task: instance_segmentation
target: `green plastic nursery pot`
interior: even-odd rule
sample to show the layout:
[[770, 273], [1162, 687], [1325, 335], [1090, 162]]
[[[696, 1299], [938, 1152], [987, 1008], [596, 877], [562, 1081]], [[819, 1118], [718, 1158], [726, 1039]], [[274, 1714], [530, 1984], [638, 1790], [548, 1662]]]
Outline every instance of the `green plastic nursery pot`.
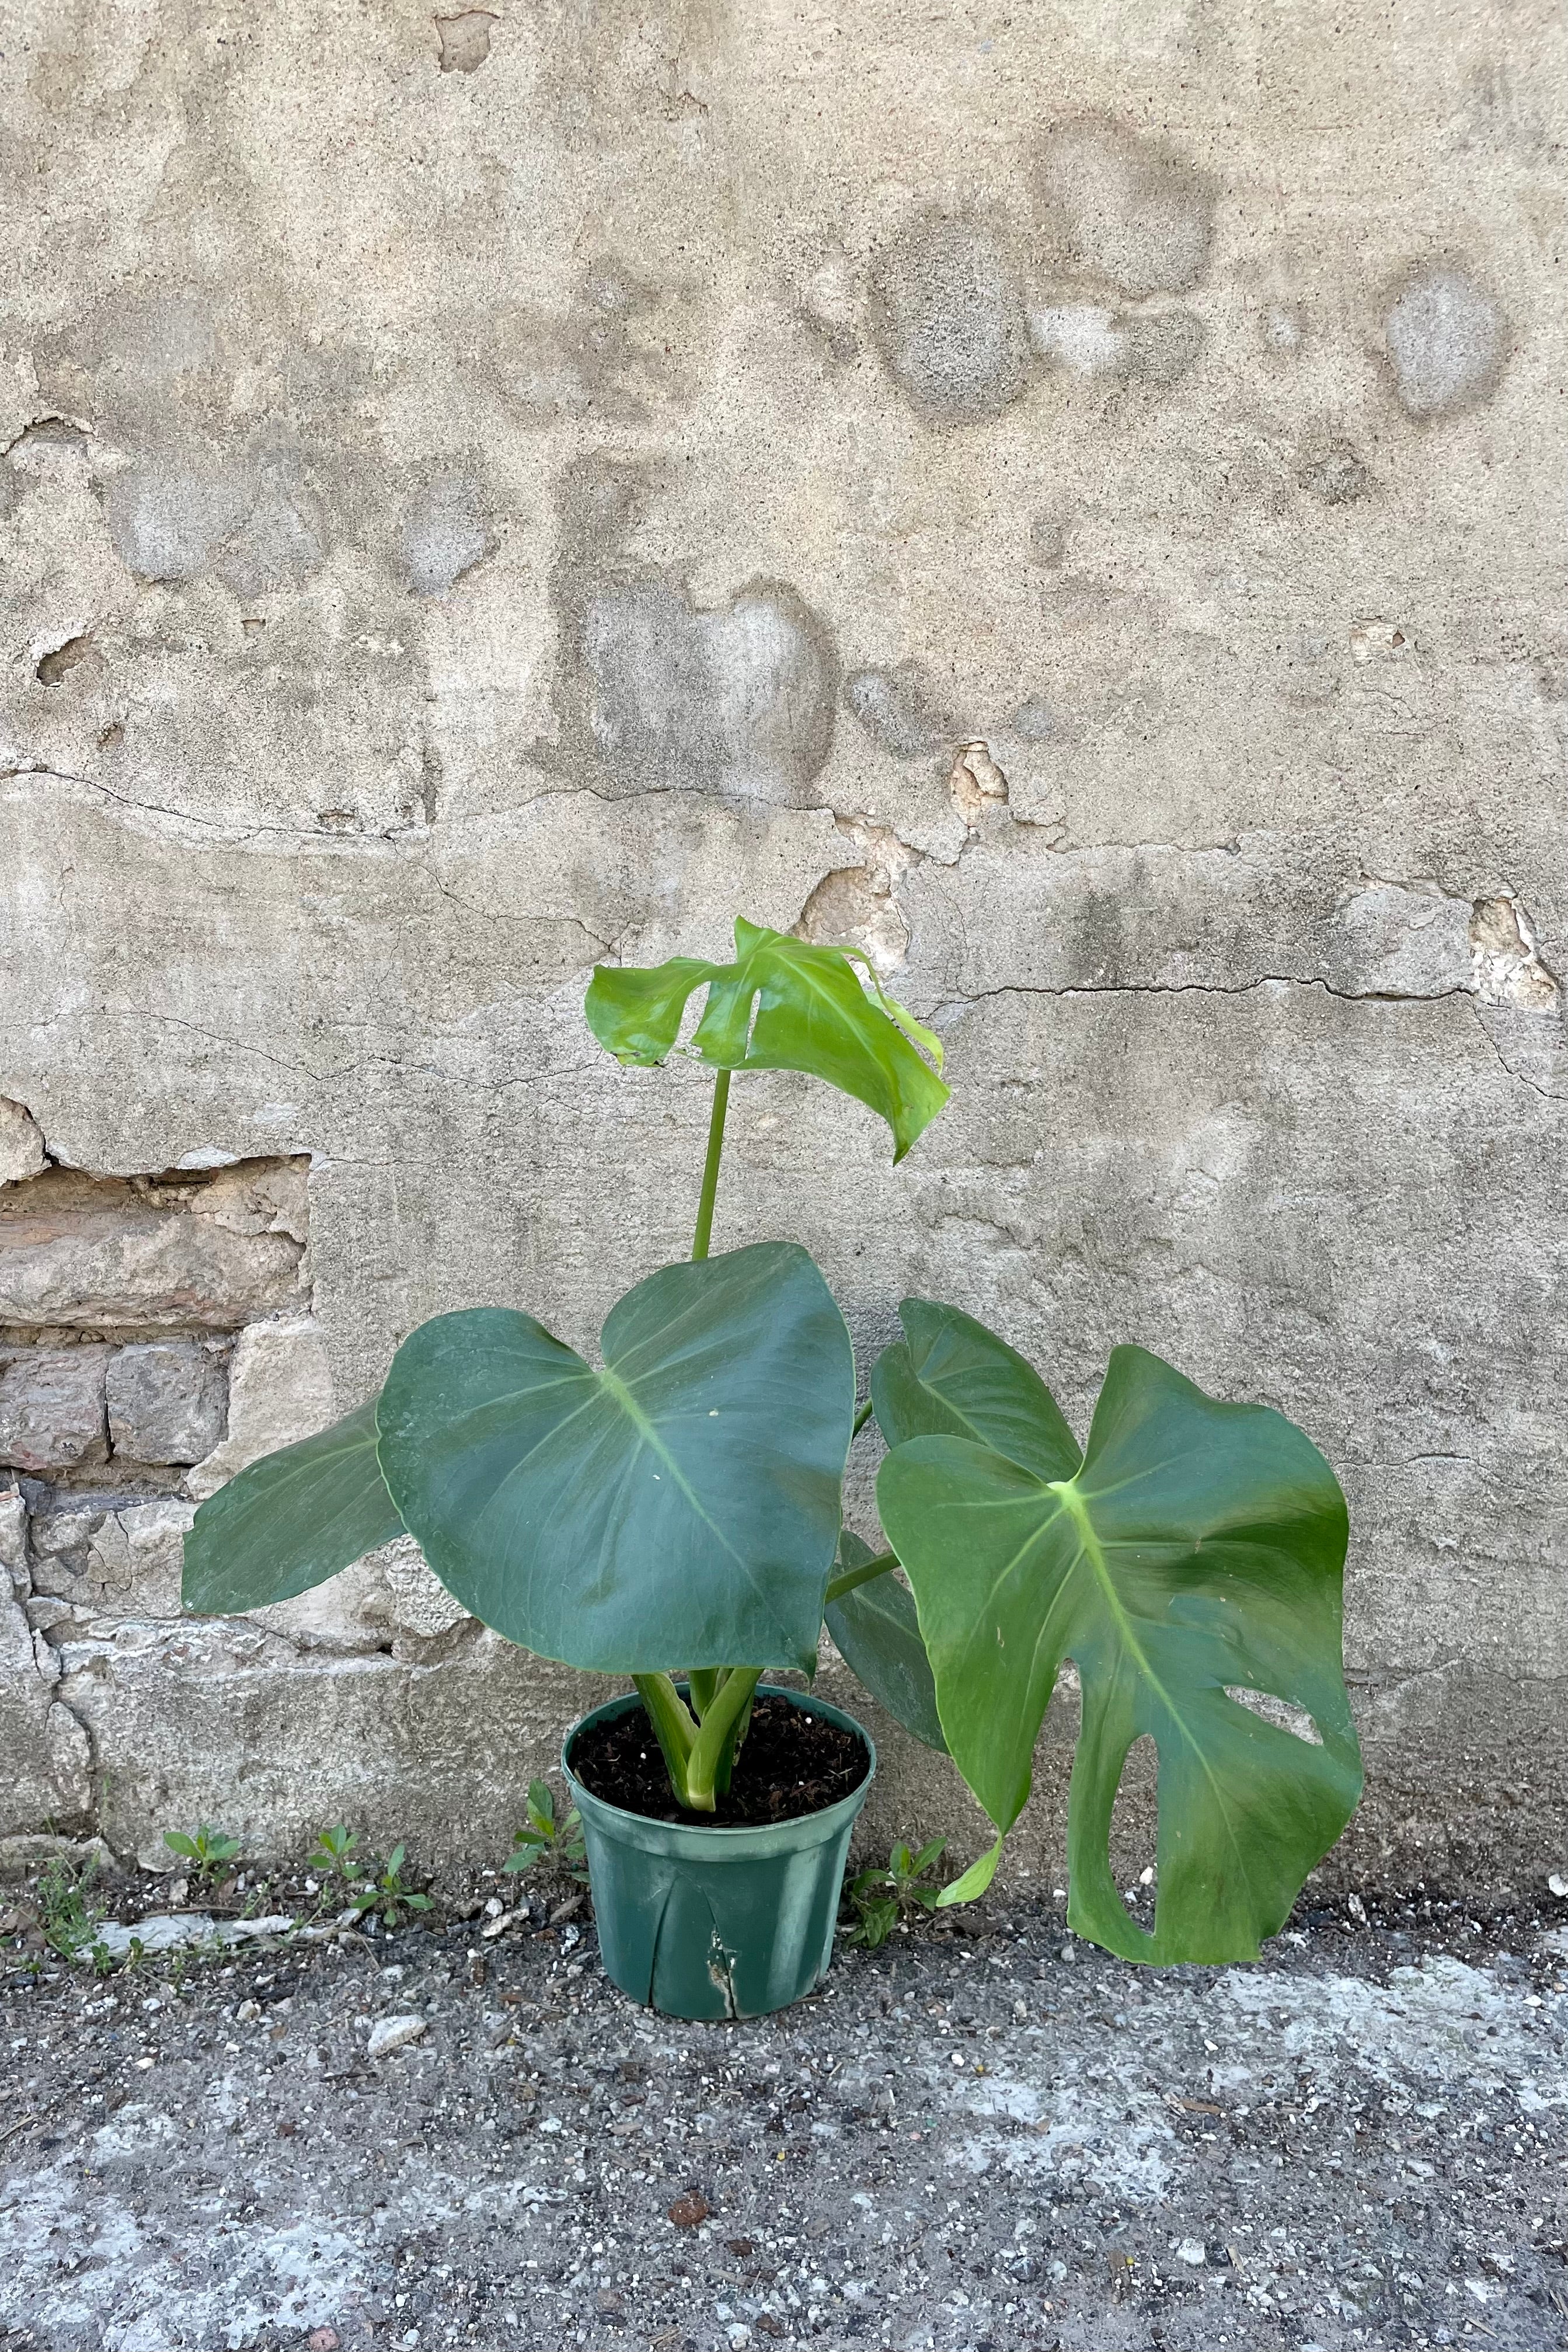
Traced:
[[782, 1822], [758, 1826], [708, 1826], [651, 1820], [597, 1799], [574, 1778], [570, 1759], [583, 1732], [642, 1706], [636, 1694], [612, 1701], [585, 1716], [565, 1737], [561, 1761], [582, 1820], [601, 1956], [610, 1978], [637, 2001], [669, 2015], [699, 2021], [758, 2016], [784, 2007], [811, 1992], [826, 1974], [850, 1833], [875, 1773], [876, 1749], [862, 1726], [840, 1710], [810, 1695], [758, 1685], [860, 1738], [869, 1764], [860, 1786], [830, 1808]]

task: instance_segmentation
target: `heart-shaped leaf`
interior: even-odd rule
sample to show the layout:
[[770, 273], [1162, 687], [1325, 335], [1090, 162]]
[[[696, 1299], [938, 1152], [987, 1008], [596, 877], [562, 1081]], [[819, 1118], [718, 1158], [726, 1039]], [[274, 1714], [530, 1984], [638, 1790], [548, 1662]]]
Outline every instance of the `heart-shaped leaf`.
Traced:
[[[596, 966], [585, 1000], [585, 1015], [595, 1037], [624, 1064], [649, 1067], [674, 1051], [689, 998], [700, 986], [710, 992], [691, 1043], [692, 1053], [716, 1069], [790, 1069], [818, 1076], [868, 1106], [893, 1129], [896, 1160], [902, 1157], [948, 1099], [939, 1040], [883, 992], [868, 964], [869, 996], [849, 959], [856, 951], [816, 945], [736, 919], [736, 961], [726, 965], [679, 957], [655, 968]], [[933, 1071], [915, 1048], [918, 1043], [937, 1065]]]
[[[933, 1679], [920, 1632], [914, 1599], [909, 1588], [890, 1570], [850, 1590], [826, 1606], [826, 1622], [838, 1650], [862, 1684], [895, 1720], [928, 1747], [945, 1753], [946, 1745], [937, 1711]], [[841, 1537], [837, 1562], [841, 1570], [866, 1565], [875, 1557], [864, 1542], [846, 1528]]]
[[184, 1540], [183, 1598], [187, 1610], [212, 1614], [245, 1612], [299, 1595], [405, 1531], [377, 1463], [374, 1399], [338, 1423], [248, 1465], [200, 1506]]
[[839, 1523], [841, 1486], [854, 1410], [854, 1358], [845, 1323], [814, 1261], [799, 1245], [767, 1242], [716, 1257], [668, 1265], [636, 1286], [611, 1311], [601, 1338], [604, 1370], [596, 1371], [526, 1313], [489, 1307], [440, 1317], [416, 1330], [395, 1357], [379, 1404], [380, 1455], [387, 1484], [437, 1575], [470, 1612], [529, 1650], [591, 1670], [638, 1674], [731, 1664], [813, 1666]]
[[[1081, 1465], [1062, 1455], [1060, 1416], [1047, 1396], [1033, 1437], [1018, 1422], [1020, 1358], [992, 1338], [994, 1410], [976, 1371], [960, 1405], [952, 1381], [931, 1387], [930, 1414], [965, 1413], [973, 1433], [918, 1435], [898, 1444], [880, 1468], [878, 1495], [884, 1528], [912, 1583], [947, 1743], [972, 1789], [1004, 1835], [1030, 1793], [1033, 1750], [1061, 1660], [1071, 1657], [1081, 1679], [1082, 1721], [1069, 1801], [1070, 1925], [1126, 1958], [1153, 1961], [1248, 1959], [1281, 1925], [1306, 1875], [1340, 1834], [1359, 1796], [1362, 1769], [1340, 1661], [1346, 1507], [1331, 1471], [1304, 1434], [1277, 1412], [1215, 1401], [1152, 1354], [1130, 1346], [1113, 1351]], [[1110, 1817], [1131, 1743], [1151, 1734], [1159, 1752], [1158, 1904], [1152, 1937], [1131, 1921], [1109, 1868]], [[1227, 1694], [1256, 1693], [1310, 1717], [1318, 1738], [1310, 1741]], [[949, 1336], [983, 1356], [989, 1335], [965, 1317]], [[900, 1366], [881, 1384], [910, 1403]]]

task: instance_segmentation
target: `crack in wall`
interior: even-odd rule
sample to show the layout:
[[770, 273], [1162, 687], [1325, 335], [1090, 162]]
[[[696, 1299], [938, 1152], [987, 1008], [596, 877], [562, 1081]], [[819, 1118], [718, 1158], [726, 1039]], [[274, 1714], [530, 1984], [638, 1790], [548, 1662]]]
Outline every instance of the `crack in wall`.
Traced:
[[1063, 999], [1107, 994], [1180, 995], [1194, 994], [1241, 996], [1269, 987], [1317, 990], [1336, 1000], [1350, 1003], [1433, 1003], [1459, 998], [1473, 1004], [1472, 992], [1460, 986], [1426, 992], [1337, 989], [1321, 976], [1268, 973], [1237, 982], [1089, 982], [1060, 986], [1013, 982], [969, 994], [955, 994], [942, 1001], [934, 1019], [1004, 996], [1021, 994]]

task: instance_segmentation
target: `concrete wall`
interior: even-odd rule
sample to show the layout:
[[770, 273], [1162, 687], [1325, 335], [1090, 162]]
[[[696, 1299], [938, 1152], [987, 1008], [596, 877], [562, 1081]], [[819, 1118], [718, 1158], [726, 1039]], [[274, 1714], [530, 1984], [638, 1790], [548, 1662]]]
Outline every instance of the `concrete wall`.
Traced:
[[[524, 1303], [580, 1346], [624, 1286], [689, 1244], [707, 1091], [697, 1073], [622, 1074], [591, 1045], [578, 1007], [592, 961], [720, 950], [731, 914], [862, 943], [947, 1038], [955, 1101], [900, 1171], [868, 1114], [786, 1076], [737, 1087], [719, 1241], [797, 1234], [815, 1249], [869, 1352], [910, 1288], [976, 1310], [1036, 1356], [1081, 1425], [1110, 1343], [1138, 1339], [1219, 1391], [1284, 1406], [1330, 1454], [1353, 1503], [1348, 1643], [1373, 1782], [1345, 1868], [1491, 1885], [1560, 1858], [1567, 1833], [1563, 1283], [1568, 887], [1563, 857], [1563, 47], [1555, 7], [1135, 0], [973, 8], [557, 0], [436, 17], [408, 0], [330, 7], [10, 0], [0, 517], [5, 539], [0, 863], [7, 908], [0, 1042], [8, 1303], [0, 1312], [0, 1417], [20, 1486], [6, 1511], [5, 1828], [97, 1825], [127, 1852], [200, 1813], [282, 1846], [338, 1812], [436, 1850], [494, 1853], [583, 1687], [453, 1617], [403, 1556], [259, 1622], [182, 1627], [172, 1577], [178, 1525], [218, 1466], [357, 1402], [419, 1318], [483, 1299]], [[890, 1735], [877, 1829], [975, 1825], [931, 1766]], [[1065, 1717], [1015, 1867], [1055, 1866]], [[110, 1384], [146, 1388], [153, 1346], [174, 1347], [161, 1422], [114, 1422]], [[142, 1246], [202, 1257], [184, 1289], [126, 1282]], [[231, 1418], [216, 1456], [166, 1433], [200, 1394]]]

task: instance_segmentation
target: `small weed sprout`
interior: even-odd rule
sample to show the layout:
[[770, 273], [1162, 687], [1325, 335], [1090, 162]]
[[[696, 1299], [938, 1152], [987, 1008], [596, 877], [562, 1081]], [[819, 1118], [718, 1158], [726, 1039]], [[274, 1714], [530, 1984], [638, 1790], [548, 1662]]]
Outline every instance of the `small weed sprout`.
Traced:
[[560, 1822], [556, 1821], [553, 1794], [543, 1781], [536, 1779], [530, 1783], [527, 1802], [527, 1825], [514, 1832], [514, 1850], [502, 1866], [504, 1874], [521, 1875], [543, 1861], [560, 1874], [585, 1886], [588, 1882], [584, 1842], [578, 1810], [573, 1806]]
[[847, 1940], [869, 1950], [880, 1947], [902, 1919], [937, 1908], [942, 1889], [928, 1877], [945, 1849], [946, 1839], [938, 1837], [913, 1854], [908, 1843], [900, 1841], [892, 1847], [887, 1866], [864, 1869], [847, 1885], [846, 1898], [857, 1916]]
[[102, 1974], [110, 1962], [107, 1949], [94, 1934], [104, 1915], [103, 1906], [92, 1900], [91, 1889], [100, 1871], [96, 1855], [77, 1865], [66, 1854], [59, 1854], [47, 1866], [37, 1884], [38, 1926], [47, 1946], [60, 1957], [72, 1960], [83, 1948], [92, 1948], [95, 1965]]
[[405, 1915], [426, 1912], [433, 1908], [431, 1898], [423, 1893], [412, 1892], [405, 1886], [401, 1874], [405, 1857], [405, 1847], [400, 1843], [387, 1860], [378, 1878], [362, 1884], [348, 1906], [363, 1919], [371, 1915], [378, 1916], [384, 1927], [395, 1930]]
[[346, 1882], [352, 1882], [359, 1874], [362, 1865], [357, 1854], [359, 1842], [358, 1835], [341, 1823], [321, 1832], [315, 1846], [306, 1857], [306, 1867], [330, 1880], [340, 1876]]
[[241, 1854], [241, 1841], [210, 1824], [201, 1823], [194, 1832], [166, 1832], [163, 1840], [166, 1849], [190, 1864], [193, 1874], [205, 1883], [214, 1881]]

